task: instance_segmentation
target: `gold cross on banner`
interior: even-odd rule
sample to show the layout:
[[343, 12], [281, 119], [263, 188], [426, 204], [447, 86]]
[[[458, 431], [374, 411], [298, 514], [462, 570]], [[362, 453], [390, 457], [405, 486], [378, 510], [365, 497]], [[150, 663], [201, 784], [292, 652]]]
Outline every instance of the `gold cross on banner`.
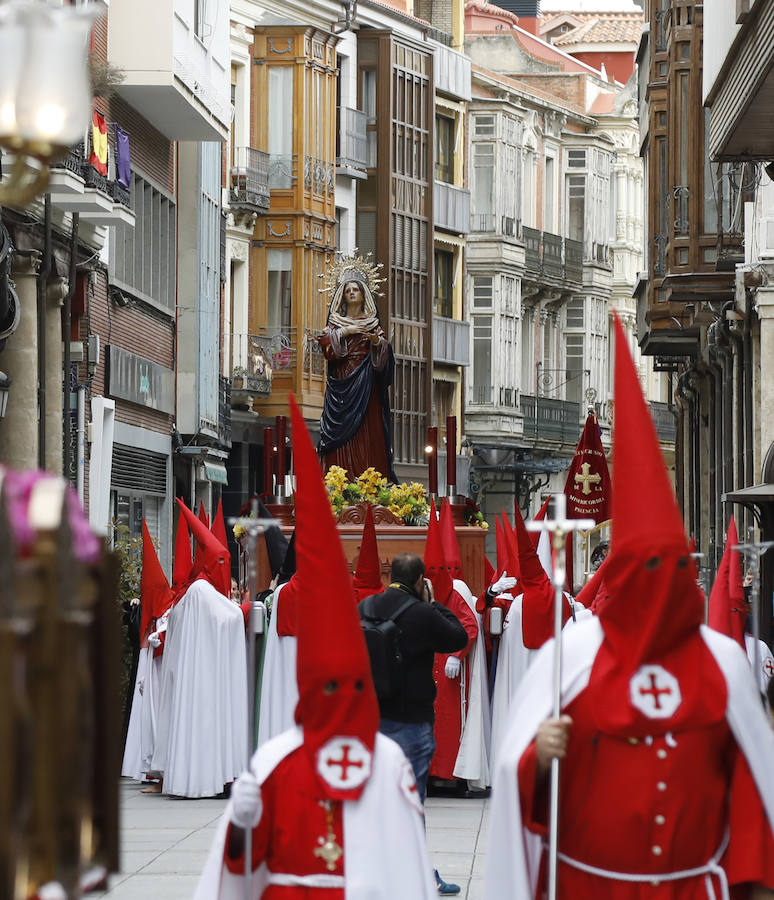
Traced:
[[581, 474], [576, 474], [573, 480], [577, 483], [582, 483], [582, 494], [587, 495], [591, 494], [590, 484], [596, 484], [600, 483], [602, 479], [600, 474], [590, 475], [590, 463], [584, 462], [581, 466]]

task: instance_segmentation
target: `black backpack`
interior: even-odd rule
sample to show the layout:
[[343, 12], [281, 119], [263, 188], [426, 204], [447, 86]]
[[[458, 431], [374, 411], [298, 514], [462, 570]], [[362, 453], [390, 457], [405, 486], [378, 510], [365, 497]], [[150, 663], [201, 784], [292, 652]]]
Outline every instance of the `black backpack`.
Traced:
[[369, 654], [374, 684], [377, 696], [380, 701], [388, 701], [396, 697], [400, 692], [404, 682], [403, 659], [398, 639], [401, 631], [395, 620], [418, 600], [410, 595], [387, 619], [376, 615], [374, 609], [375, 596], [366, 598], [361, 604], [360, 609], [361, 622]]

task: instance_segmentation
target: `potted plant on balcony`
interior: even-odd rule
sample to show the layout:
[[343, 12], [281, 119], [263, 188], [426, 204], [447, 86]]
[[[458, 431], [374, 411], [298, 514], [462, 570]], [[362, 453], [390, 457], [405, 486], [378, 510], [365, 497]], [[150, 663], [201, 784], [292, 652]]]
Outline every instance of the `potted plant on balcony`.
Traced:
[[232, 390], [241, 390], [245, 388], [245, 381], [248, 375], [248, 372], [246, 368], [242, 366], [235, 366], [232, 371]]

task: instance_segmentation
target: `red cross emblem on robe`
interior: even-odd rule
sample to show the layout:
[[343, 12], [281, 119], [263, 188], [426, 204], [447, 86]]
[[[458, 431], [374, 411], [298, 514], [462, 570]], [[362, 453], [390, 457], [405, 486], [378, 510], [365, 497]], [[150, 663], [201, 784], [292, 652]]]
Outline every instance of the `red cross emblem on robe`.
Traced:
[[660, 665], [651, 664], [641, 666], [632, 677], [630, 683], [630, 698], [633, 706], [649, 718], [658, 719], [670, 718], [675, 712], [682, 700], [678, 679]]
[[317, 755], [317, 766], [319, 775], [334, 789], [347, 790], [359, 787], [368, 779], [371, 769], [371, 755], [368, 749], [357, 737], [336, 737], [330, 740], [321, 747]]

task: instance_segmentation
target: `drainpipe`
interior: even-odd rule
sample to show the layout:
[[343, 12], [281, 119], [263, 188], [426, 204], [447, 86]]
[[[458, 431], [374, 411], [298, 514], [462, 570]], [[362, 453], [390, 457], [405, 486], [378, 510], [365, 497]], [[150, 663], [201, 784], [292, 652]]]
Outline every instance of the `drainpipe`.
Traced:
[[708, 491], [708, 513], [709, 533], [708, 564], [712, 570], [716, 569], [717, 548], [722, 530], [718, 531], [718, 494], [722, 484], [722, 450], [719, 432], [722, 425], [722, 372], [718, 362], [713, 323], [708, 330], [709, 365], [706, 372], [710, 389], [709, 420], [707, 432], [709, 441], [709, 457], [710, 461]]
[[692, 483], [690, 487], [693, 519], [693, 534], [697, 548], [701, 548], [702, 542], [701, 494], [702, 490], [700, 433], [701, 417], [701, 396], [699, 384], [700, 375], [694, 366], [687, 371], [686, 390], [693, 392], [692, 411], [692, 419], [690, 424], [691, 446], [691, 457], [690, 472]]
[[[676, 394], [687, 406], [687, 415], [683, 414], [682, 423], [683, 445], [687, 431], [687, 452], [688, 488], [687, 507], [690, 533], [696, 538], [697, 526], [695, 514], [695, 478], [697, 473], [693, 464], [694, 456], [694, 445], [696, 441], [696, 435], [694, 427], [694, 407], [697, 402], [697, 390], [690, 384], [692, 371], [689, 367], [679, 376]], [[681, 465], [685, 467], [685, 457], [681, 461]], [[697, 538], [697, 548], [699, 543]]]
[[79, 213], [75, 212], [72, 216], [72, 225], [68, 290], [64, 300], [64, 320], [63, 327], [64, 337], [63, 360], [64, 380], [63, 403], [63, 472], [65, 479], [71, 480], [71, 445], [70, 441], [71, 421], [71, 402], [70, 383], [72, 366], [70, 344], [72, 302], [75, 291], [77, 274], [76, 270], [77, 260], [77, 250], [79, 226]]
[[[752, 299], [749, 295], [742, 331], [744, 352], [743, 375], [744, 435], [744, 486], [751, 486], [753, 482], [753, 369], [752, 320]], [[747, 533], [746, 529], [750, 523], [750, 514], [745, 507], [745, 536]]]
[[37, 279], [37, 314], [38, 376], [38, 467], [45, 470], [46, 452], [46, 387], [45, 383], [46, 371], [46, 315], [48, 283], [52, 269], [52, 236], [51, 197], [47, 192], [44, 202], [44, 218], [43, 255]]
[[683, 515], [685, 520], [687, 510], [690, 511], [690, 503], [686, 504], [685, 487], [685, 423], [690, 414], [689, 398], [684, 386], [685, 382], [685, 371], [678, 376], [673, 395], [671, 389], [671, 381], [672, 377], [670, 372], [670, 399], [674, 396], [675, 404], [673, 408], [676, 422], [675, 457], [676, 492]]
[[[736, 446], [732, 449], [730, 467], [733, 475], [733, 458], [735, 449], [736, 465], [736, 471], [735, 484], [729, 486], [733, 489], [739, 489], [745, 486], [744, 477], [743, 455], [744, 439], [744, 412], [742, 400], [743, 366], [744, 362], [743, 337], [739, 329], [732, 329], [726, 317], [728, 311], [735, 309], [735, 301], [728, 301], [723, 308], [723, 317], [721, 321], [721, 331], [728, 344], [731, 357], [730, 361], [735, 369], [735, 380], [732, 373], [730, 378], [731, 382], [729, 389], [729, 404], [736, 406], [736, 423], [735, 436]], [[734, 379], [736, 383], [735, 392], [733, 384]], [[731, 401], [732, 395], [735, 403]]]

